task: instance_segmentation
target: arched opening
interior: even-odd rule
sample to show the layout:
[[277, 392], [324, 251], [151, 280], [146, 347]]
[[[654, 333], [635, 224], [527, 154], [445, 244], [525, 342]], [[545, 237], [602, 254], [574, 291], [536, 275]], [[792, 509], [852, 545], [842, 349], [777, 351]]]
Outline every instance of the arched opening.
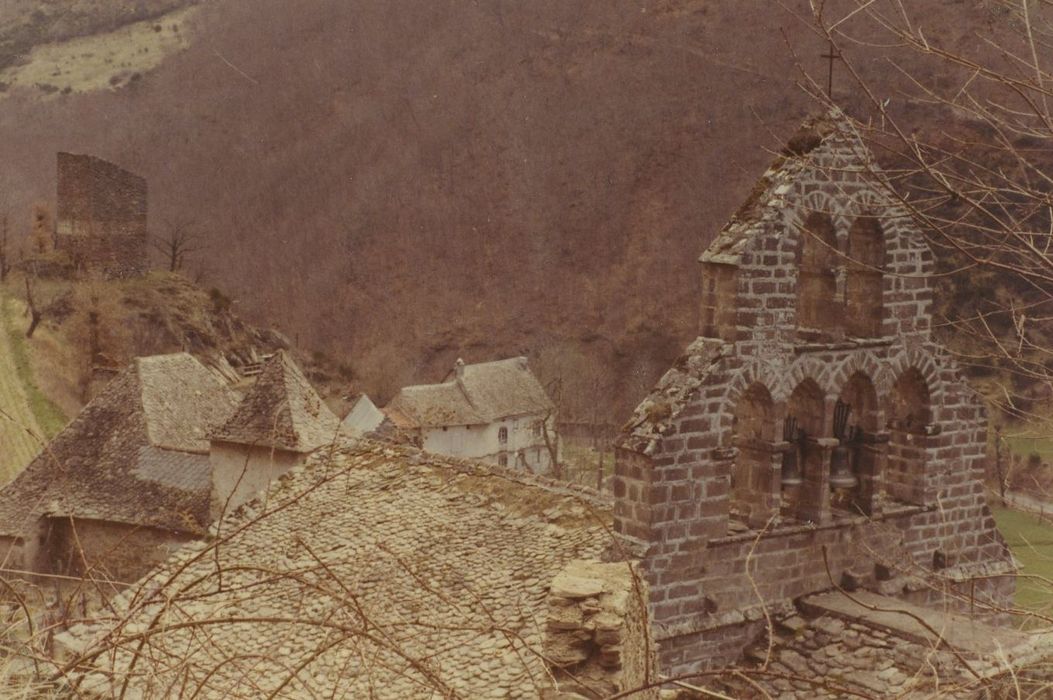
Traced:
[[890, 496], [899, 500], [914, 503], [923, 503], [925, 499], [925, 465], [932, 418], [929, 387], [919, 370], [912, 368], [905, 371], [894, 384], [888, 407], [889, 444], [886, 474], [886, 487]]
[[854, 513], [873, 514], [880, 486], [880, 474], [884, 451], [884, 446], [879, 438], [880, 415], [876, 391], [870, 378], [864, 372], [855, 372], [846, 383], [841, 392], [835, 413], [833, 431], [840, 444], [832, 451], [830, 484], [833, 491], [832, 507]]
[[781, 473], [781, 507], [783, 515], [793, 517], [807, 517], [806, 512], [815, 499], [809, 490], [822, 470], [822, 452], [813, 441], [822, 436], [824, 429], [824, 400], [822, 391], [814, 380], [806, 379], [799, 384], [788, 399], [786, 417], [783, 428], [783, 437], [790, 447], [784, 452]]
[[864, 215], [856, 219], [849, 230], [848, 239], [848, 262], [846, 280], [846, 318], [849, 334], [859, 337], [876, 337], [881, 335], [883, 315], [883, 275], [885, 252], [884, 235], [878, 219], [870, 215]]
[[774, 428], [773, 423], [774, 407], [770, 393], [763, 384], [754, 383], [745, 390], [736, 405], [733, 416], [733, 444], [738, 450], [731, 470], [730, 517], [755, 525], [763, 525], [771, 516], [777, 504], [777, 492], [773, 477]]
[[838, 298], [837, 271], [840, 261], [835, 227], [829, 215], [813, 212], [806, 218], [799, 234], [797, 300], [797, 321], [800, 332], [807, 337], [821, 339], [842, 330], [843, 308]]

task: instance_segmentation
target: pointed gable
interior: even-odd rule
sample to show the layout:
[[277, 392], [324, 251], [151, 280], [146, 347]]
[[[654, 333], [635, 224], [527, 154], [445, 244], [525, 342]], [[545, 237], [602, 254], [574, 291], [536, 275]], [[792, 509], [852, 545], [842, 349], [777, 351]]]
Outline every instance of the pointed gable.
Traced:
[[[699, 258], [699, 262], [736, 265], [741, 263], [753, 237], [764, 233], [767, 224], [781, 221], [783, 211], [796, 205], [792, 200], [799, 195], [798, 186], [802, 179], [815, 179], [817, 169], [821, 178], [828, 178], [842, 168], [847, 172], [859, 172], [873, 165], [873, 157], [852, 125], [839, 111], [834, 110], [825, 114], [814, 116], [804, 121], [754, 187], [744, 202]], [[868, 178], [868, 185], [873, 186], [872, 178]]]
[[255, 384], [244, 397], [231, 418], [211, 436], [213, 440], [240, 444], [274, 448], [298, 452], [309, 452], [332, 441], [338, 430], [339, 420], [330, 410], [292, 359], [283, 351], [279, 351], [265, 365]]

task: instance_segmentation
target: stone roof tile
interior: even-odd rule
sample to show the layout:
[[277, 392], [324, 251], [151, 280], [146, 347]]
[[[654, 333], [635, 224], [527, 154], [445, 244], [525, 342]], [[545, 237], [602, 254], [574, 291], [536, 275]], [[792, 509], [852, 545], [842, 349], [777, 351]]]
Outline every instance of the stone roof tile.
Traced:
[[449, 373], [442, 383], [404, 387], [389, 403], [385, 410], [399, 427], [412, 428], [463, 425], [481, 425], [512, 416], [546, 413], [554, 411], [554, 405], [529, 367], [525, 356], [460, 366]]
[[255, 384], [246, 394], [231, 417], [212, 435], [212, 439], [240, 444], [262, 446], [306, 453], [332, 441], [338, 431], [339, 420], [319, 396], [293, 360], [285, 351], [278, 351], [265, 365]]
[[45, 448], [22, 473], [0, 491], [0, 535], [25, 536], [43, 515], [65, 515], [200, 533], [208, 522], [208, 483], [201, 478], [202, 438], [212, 427], [210, 421], [223, 419], [234, 409], [235, 397], [213, 374], [187, 353], [138, 359], [114, 378]]
[[[572, 560], [597, 558], [609, 543], [610, 504], [592, 492], [496, 467], [431, 455], [418, 450], [358, 440], [315, 455], [272, 485], [265, 497], [230, 514], [215, 530], [215, 542], [190, 544], [114, 601], [126, 624], [78, 629], [60, 640], [75, 653], [90, 650], [95, 640], [118, 651], [96, 656], [96, 668], [122, 682], [130, 657], [120, 639], [148, 624], [158, 632], [144, 639], [130, 685], [138, 698], [164, 698], [173, 681], [206, 697], [258, 697], [282, 689], [281, 696], [327, 696], [336, 690], [348, 697], [404, 698], [459, 697], [536, 697], [547, 676], [541, 651], [546, 621], [548, 588], [555, 575]], [[113, 690], [100, 675], [87, 674], [85, 681], [103, 696]], [[253, 658], [239, 661], [250, 639]], [[181, 661], [176, 665], [168, 663], [172, 651]]]

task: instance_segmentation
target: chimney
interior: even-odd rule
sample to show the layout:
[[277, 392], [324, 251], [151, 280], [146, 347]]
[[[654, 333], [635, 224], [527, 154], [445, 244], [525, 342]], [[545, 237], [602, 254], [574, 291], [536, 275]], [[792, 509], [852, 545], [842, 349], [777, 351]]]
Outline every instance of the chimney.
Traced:
[[465, 363], [462, 358], [458, 358], [455, 363], [455, 371], [457, 379], [463, 379]]

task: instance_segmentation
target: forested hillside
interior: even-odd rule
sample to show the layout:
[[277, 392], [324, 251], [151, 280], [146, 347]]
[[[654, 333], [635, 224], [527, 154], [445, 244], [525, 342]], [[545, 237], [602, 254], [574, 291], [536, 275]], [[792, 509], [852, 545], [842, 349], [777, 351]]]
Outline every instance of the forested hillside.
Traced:
[[[470, 362], [523, 353], [582, 400], [569, 411], [618, 422], [697, 330], [698, 253], [743, 200], [783, 139], [814, 105], [797, 84], [807, 71], [825, 80], [824, 43], [812, 32], [803, 0], [644, 0], [640, 2], [464, 0], [211, 0], [186, 19], [187, 45], [135, 79], [125, 76], [101, 90], [49, 90], [12, 86], [0, 102], [0, 189], [15, 222], [27, 229], [31, 202], [53, 198], [55, 150], [96, 153], [149, 178], [153, 231], [162, 236], [167, 222], [191, 220], [203, 233], [207, 247], [188, 260], [193, 269], [236, 300], [237, 311], [258, 323], [276, 324], [302, 346], [351, 366], [359, 388], [385, 400], [401, 383], [438, 379], [459, 355]], [[920, 0], [915, 5], [934, 43], [964, 51], [998, 53], [976, 34], [997, 38], [1015, 20], [999, 2]], [[942, 128], [900, 91], [910, 83], [889, 59], [917, 69], [921, 59], [880, 44], [880, 31], [846, 24], [876, 46], [853, 46], [866, 58], [861, 68], [885, 90], [892, 109], [912, 108], [921, 128]], [[864, 101], [839, 77], [834, 95], [848, 109], [862, 110]], [[849, 2], [829, 3], [828, 12], [843, 11]]]

